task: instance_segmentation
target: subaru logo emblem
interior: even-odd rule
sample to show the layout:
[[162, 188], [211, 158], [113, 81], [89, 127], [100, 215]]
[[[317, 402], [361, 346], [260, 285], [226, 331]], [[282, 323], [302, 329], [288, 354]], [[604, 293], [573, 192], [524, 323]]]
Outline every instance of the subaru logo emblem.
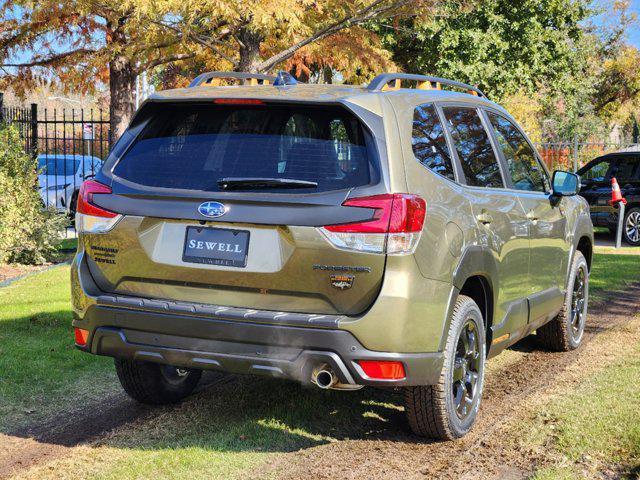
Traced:
[[205, 202], [199, 205], [198, 210], [201, 215], [212, 218], [219, 217], [223, 215], [228, 211], [228, 207], [221, 203], [213, 201], [208, 201], [210, 202]]

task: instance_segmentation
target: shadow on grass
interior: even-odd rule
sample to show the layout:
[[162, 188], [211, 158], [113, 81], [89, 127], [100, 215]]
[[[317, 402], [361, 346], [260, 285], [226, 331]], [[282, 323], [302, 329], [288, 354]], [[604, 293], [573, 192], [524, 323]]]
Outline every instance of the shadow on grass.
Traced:
[[232, 376], [225, 382], [217, 382], [200, 392], [180, 406], [160, 409], [157, 416], [144, 424], [123, 431], [109, 440], [108, 444], [120, 448], [147, 449], [170, 449], [196, 447], [208, 450], [230, 452], [258, 451], [263, 452], [289, 452], [337, 440], [356, 439], [381, 439], [406, 442], [416, 441], [409, 434], [405, 422], [399, 394], [391, 390], [369, 388], [354, 392], [324, 391], [292, 382], [264, 377]]
[[357, 391], [326, 391], [292, 382], [268, 377], [230, 375], [208, 372], [203, 376], [202, 385], [195, 394], [179, 405], [163, 407], [149, 407], [138, 404], [122, 393], [109, 358], [88, 355], [74, 348], [69, 311], [47, 311], [2, 322], [0, 369], [4, 372], [0, 379], [0, 413], [7, 417], [0, 421], [0, 432], [49, 444], [72, 446], [102, 438], [107, 432], [118, 430], [99, 442], [123, 449], [170, 449], [196, 447], [212, 451], [233, 452], [287, 452], [336, 440], [368, 438], [413, 441], [405, 421], [400, 391], [368, 388]]
[[[151, 407], [138, 404], [119, 392], [100, 400], [85, 403], [83, 408], [70, 412], [63, 405], [52, 417], [37, 425], [6, 432], [11, 435], [34, 439], [40, 442], [68, 446], [73, 446], [99, 438], [108, 432], [120, 428], [117, 432], [101, 440], [99, 444], [124, 449], [147, 450], [169, 450], [195, 447], [204, 450], [223, 452], [289, 452], [337, 440], [370, 438], [408, 442], [415, 441], [408, 432], [401, 405], [401, 395], [396, 391], [369, 388], [354, 392], [324, 391], [292, 382], [265, 377], [251, 376], [234, 376], [207, 372], [203, 377], [203, 385], [198, 392], [180, 404], [162, 407]], [[83, 402], [83, 398], [75, 398], [74, 402]]]
[[[0, 409], [11, 416], [11, 409], [31, 408], [34, 393], [30, 388], [37, 387], [35, 393], [47, 415], [39, 421], [10, 428], [0, 421], [0, 431], [16, 436], [30, 438], [46, 443], [71, 446], [97, 439], [104, 445], [124, 449], [153, 451], [192, 448], [215, 452], [287, 452], [344, 439], [380, 439], [407, 443], [423, 441], [411, 436], [404, 418], [401, 395], [397, 391], [368, 388], [354, 392], [326, 391], [268, 377], [236, 376], [207, 373], [198, 392], [181, 404], [175, 406], [155, 408], [138, 405], [121, 392], [109, 359], [90, 356], [74, 349], [68, 311], [52, 311], [3, 321], [0, 334], [2, 353], [0, 357], [0, 393], [7, 392], [0, 400], [9, 400], [11, 404]], [[640, 294], [640, 286], [635, 285], [626, 292], [626, 297], [613, 295], [606, 302], [607, 315], [589, 321], [587, 331], [598, 331], [607, 327], [606, 316], [629, 313], [629, 298]], [[511, 348], [529, 352], [541, 347], [530, 337]]]

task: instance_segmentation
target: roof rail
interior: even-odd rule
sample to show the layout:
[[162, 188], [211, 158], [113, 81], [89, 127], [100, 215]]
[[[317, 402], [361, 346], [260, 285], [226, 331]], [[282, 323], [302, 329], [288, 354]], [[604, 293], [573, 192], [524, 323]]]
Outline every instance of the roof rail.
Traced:
[[[400, 73], [384, 73], [378, 75], [371, 81], [367, 87], [370, 92], [379, 91], [396, 90], [401, 88], [401, 80], [417, 81], [417, 89], [440, 89], [440, 85], [454, 86], [466, 90], [471, 94], [477, 96], [487, 98], [485, 94], [478, 88], [467, 84], [442, 78], [424, 75]], [[392, 86], [388, 85], [393, 82]]]
[[200, 86], [208, 83], [212, 83], [214, 79], [231, 79], [240, 80], [249, 85], [258, 85], [262, 84], [266, 85], [271, 84], [276, 80], [276, 77], [264, 74], [241, 72], [231, 72], [216, 71], [212, 72], [207, 72], [200, 75], [193, 79], [189, 85], [189, 88]]

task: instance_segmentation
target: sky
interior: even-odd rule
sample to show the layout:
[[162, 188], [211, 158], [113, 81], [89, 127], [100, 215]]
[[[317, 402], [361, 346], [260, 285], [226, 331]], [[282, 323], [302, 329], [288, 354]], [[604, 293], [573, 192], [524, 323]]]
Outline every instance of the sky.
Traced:
[[[628, 27], [626, 42], [640, 49], [640, 0], [627, 0], [629, 4], [629, 7], [627, 12], [629, 15], [634, 14], [636, 17], [635, 21]], [[618, 22], [618, 17], [605, 14], [591, 18], [591, 21], [597, 26], [615, 26], [615, 22]], [[597, 9], [603, 9], [607, 11], [611, 11], [611, 7], [616, 3], [620, 2], [622, 0], [594, 0], [591, 6]]]
[[634, 12], [637, 16], [639, 20], [637, 20], [635, 24], [629, 33], [629, 42], [636, 47], [640, 49], [640, 0], [631, 0], [631, 6], [630, 10]]

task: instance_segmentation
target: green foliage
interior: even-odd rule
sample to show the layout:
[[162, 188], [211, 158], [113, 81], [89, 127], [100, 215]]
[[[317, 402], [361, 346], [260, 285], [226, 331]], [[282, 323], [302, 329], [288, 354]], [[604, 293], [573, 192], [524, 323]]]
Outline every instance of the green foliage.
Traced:
[[475, 3], [470, 10], [460, 9], [460, 2], [456, 0], [446, 0], [443, 7], [444, 14], [421, 23], [407, 24], [396, 33], [385, 38], [394, 52], [394, 59], [407, 70], [434, 73], [478, 85], [492, 97], [501, 99], [520, 90], [535, 91], [541, 83], [553, 84], [563, 80], [564, 75], [577, 73], [583, 66], [576, 57], [576, 46], [584, 39], [584, 32], [578, 23], [588, 17], [589, 12], [584, 1], [561, 0], [489, 0]]
[[393, 60], [405, 71], [427, 73], [477, 85], [495, 101], [519, 104], [527, 108], [518, 119], [539, 118], [539, 125], [534, 128], [534, 136], [556, 137], [571, 138], [576, 133], [587, 135], [602, 126], [594, 113], [591, 98], [594, 92], [591, 61], [597, 46], [595, 40], [582, 23], [594, 13], [588, 8], [590, 2], [582, 0], [489, 0], [475, 3], [467, 8], [461, 8], [460, 0], [445, 0], [441, 6], [443, 14], [423, 21], [408, 20], [396, 26], [379, 26], [378, 31], [382, 34], [385, 43], [394, 53]]
[[57, 252], [56, 248], [63, 226], [64, 219], [52, 210], [44, 210], [38, 193], [37, 168], [36, 161], [29, 155], [25, 153], [22, 147], [23, 143], [17, 128], [2, 124], [0, 128], [0, 263], [9, 262], [32, 264], [41, 264], [53, 258]]

